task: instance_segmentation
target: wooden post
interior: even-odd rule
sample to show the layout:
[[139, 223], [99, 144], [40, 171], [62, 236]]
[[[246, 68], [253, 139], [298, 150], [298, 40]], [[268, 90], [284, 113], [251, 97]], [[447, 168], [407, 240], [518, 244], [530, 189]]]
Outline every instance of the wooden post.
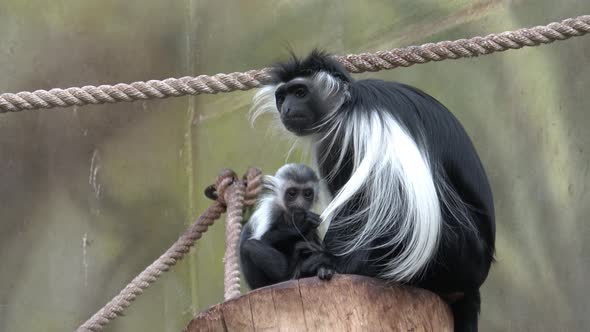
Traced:
[[449, 308], [444, 301], [435, 294], [425, 290], [399, 285], [388, 285], [384, 282], [376, 279], [349, 275], [337, 275], [330, 281], [321, 281], [316, 278], [294, 280], [255, 290], [237, 298], [214, 306], [198, 314], [188, 325], [184, 332], [211, 331], [314, 331], [438, 331], [453, 332], [453, 319]]

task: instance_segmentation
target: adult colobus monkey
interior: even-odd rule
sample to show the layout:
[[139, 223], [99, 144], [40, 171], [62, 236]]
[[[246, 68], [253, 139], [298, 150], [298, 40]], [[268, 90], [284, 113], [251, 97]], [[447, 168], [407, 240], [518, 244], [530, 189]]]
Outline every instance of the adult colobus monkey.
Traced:
[[414, 87], [380, 80], [354, 80], [338, 62], [322, 52], [314, 51], [307, 57], [276, 65], [272, 72], [273, 82], [258, 92], [254, 99], [253, 118], [267, 111], [275, 111], [286, 129], [298, 136], [307, 136], [311, 138], [315, 160], [333, 198], [322, 214], [322, 220], [330, 224], [324, 240], [328, 250], [337, 256], [334, 263], [338, 272], [373, 276], [387, 280], [406, 283], [429, 289], [442, 295], [449, 294], [459, 295], [459, 299], [451, 305], [455, 320], [455, 331], [476, 331], [480, 302], [479, 288], [486, 278], [493, 258], [495, 235], [494, 210], [491, 190], [481, 162], [469, 137], [457, 119], [437, 100]]
[[315, 172], [310, 168], [302, 164], [288, 164], [281, 167], [274, 176], [267, 176], [264, 180], [265, 193], [261, 195], [256, 209], [242, 232], [239, 246], [240, 252], [240, 265], [248, 286], [253, 289], [292, 279], [318, 274], [321, 279], [330, 279], [334, 271], [329, 268], [329, 258], [323, 255], [318, 255], [323, 249], [317, 231], [320, 221], [320, 216], [311, 211], [318, 198], [319, 180]]

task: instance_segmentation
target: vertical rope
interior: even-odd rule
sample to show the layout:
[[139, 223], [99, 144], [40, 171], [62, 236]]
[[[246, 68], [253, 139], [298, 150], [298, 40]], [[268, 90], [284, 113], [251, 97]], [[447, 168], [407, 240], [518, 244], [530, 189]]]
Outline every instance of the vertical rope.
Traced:
[[249, 206], [254, 204], [257, 196], [262, 189], [262, 181], [261, 170], [254, 168], [250, 168], [244, 176], [244, 181], [235, 180], [231, 187], [232, 190], [226, 191], [225, 198], [228, 208], [226, 222], [226, 245], [224, 259], [224, 300], [228, 300], [240, 296], [240, 271], [238, 261], [238, 245], [242, 229], [242, 223], [244, 207]]
[[224, 259], [224, 300], [228, 300], [236, 297], [240, 295], [240, 271], [239, 269], [237, 247], [242, 229], [241, 223], [243, 214], [245, 187], [242, 181], [236, 181], [232, 184], [233, 190], [226, 192], [225, 200], [228, 204], [228, 208], [226, 220], [226, 245]]

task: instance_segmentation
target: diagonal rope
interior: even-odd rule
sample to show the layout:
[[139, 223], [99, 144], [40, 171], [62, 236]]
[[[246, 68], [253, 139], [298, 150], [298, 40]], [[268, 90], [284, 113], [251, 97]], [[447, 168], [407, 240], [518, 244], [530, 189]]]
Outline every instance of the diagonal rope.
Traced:
[[[76, 330], [76, 332], [96, 332], [101, 330], [110, 322], [123, 314], [124, 310], [140, 295], [165, 272], [167, 271], [186, 255], [194, 244], [224, 211], [229, 211], [228, 222], [241, 224], [241, 209], [246, 205], [252, 205], [261, 189], [260, 184], [260, 169], [249, 169], [245, 177], [245, 181], [253, 181], [246, 184], [242, 181], [238, 181], [234, 172], [229, 170], [222, 171], [213, 187], [216, 192], [216, 199], [209, 207], [180, 237], [168, 250], [130, 282], [123, 290]], [[237, 265], [237, 257], [234, 249], [234, 256], [229, 259], [235, 259], [235, 263], [225, 270], [225, 288], [238, 286], [237, 294], [233, 290], [232, 296], [239, 295], [239, 269]], [[226, 243], [226, 247], [236, 247], [237, 241], [233, 243]], [[229, 275], [234, 276], [237, 272], [237, 281], [226, 276]], [[239, 237], [239, 229], [236, 237]], [[232, 282], [231, 286], [228, 282]]]
[[[32, 92], [4, 93], [0, 95], [0, 113], [27, 110], [121, 102], [204, 94], [211, 94], [258, 88], [268, 81], [270, 68], [225, 74], [221, 73], [212, 76], [204, 75], [193, 77], [172, 78], [127, 84], [75, 87], [64, 89], [39, 90]], [[370, 53], [355, 54], [335, 57], [352, 73], [373, 72], [435, 61], [473, 57], [530, 46], [536, 46], [587, 34], [590, 30], [590, 14], [544, 25], [478, 37], [433, 43]]]

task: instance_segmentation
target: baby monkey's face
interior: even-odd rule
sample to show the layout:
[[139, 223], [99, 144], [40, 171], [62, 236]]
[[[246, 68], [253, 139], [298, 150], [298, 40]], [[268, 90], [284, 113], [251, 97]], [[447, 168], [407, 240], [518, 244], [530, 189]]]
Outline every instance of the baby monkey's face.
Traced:
[[290, 210], [301, 209], [307, 211], [311, 209], [314, 202], [315, 196], [314, 187], [311, 185], [290, 183], [286, 188], [283, 195], [284, 203], [286, 208]]

